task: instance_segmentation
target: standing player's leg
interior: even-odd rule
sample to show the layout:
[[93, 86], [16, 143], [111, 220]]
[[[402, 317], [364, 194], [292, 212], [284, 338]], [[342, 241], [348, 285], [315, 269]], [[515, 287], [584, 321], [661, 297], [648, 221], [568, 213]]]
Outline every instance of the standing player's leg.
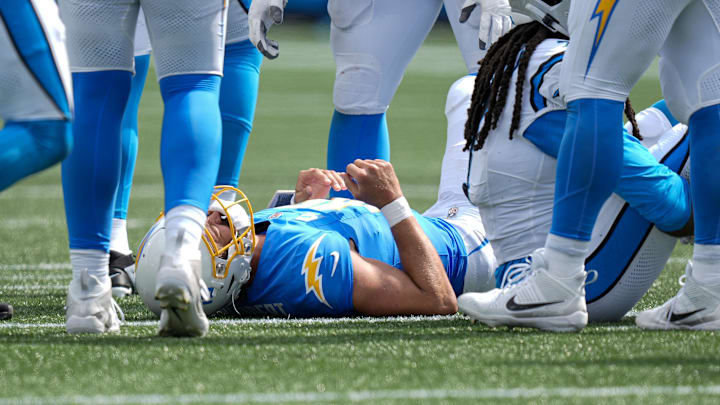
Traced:
[[528, 278], [521, 294], [528, 294], [530, 304], [544, 304], [528, 312], [528, 324], [553, 330], [578, 330], [585, 326], [587, 318], [583, 287], [585, 280], [583, 268], [588, 251], [592, 230], [600, 209], [619, 181], [623, 155], [622, 114], [629, 91], [649, 65], [667, 36], [673, 21], [689, 1], [641, 1], [643, 3], [599, 0], [591, 2], [571, 2], [569, 28], [571, 40], [562, 65], [560, 91], [568, 102], [565, 133], [559, 150], [552, 224], [542, 259], [533, 263], [533, 267], [549, 269], [542, 276]]
[[64, 28], [58, 16], [57, 7], [53, 1], [38, 0], [0, 5], [0, 84], [0, 116], [6, 123], [0, 134], [0, 192], [22, 178], [44, 169], [60, 161], [68, 154], [72, 144], [71, 130], [72, 92], [64, 40]]
[[161, 91], [165, 106], [163, 119], [161, 149], [161, 163], [165, 188], [165, 250], [157, 276], [156, 295], [162, 309], [159, 334], [175, 336], [202, 336], [207, 332], [209, 323], [203, 312], [199, 271], [199, 245], [203, 230], [210, 198], [219, 168], [221, 135], [221, 119], [219, 105], [219, 96], [225, 38], [225, 7], [223, 1], [189, 0], [170, 2], [163, 0], [147, 0], [142, 2], [148, 25]]
[[[434, 23], [440, 11], [442, 3], [437, 0], [387, 0], [375, 1], [367, 0], [353, 1], [329, 0], [328, 9], [331, 19], [331, 44], [336, 65], [336, 76], [333, 95], [335, 109], [330, 127], [327, 156], [327, 168], [343, 172], [347, 164], [357, 159], [390, 159], [389, 138], [385, 113], [409, 63]], [[351, 197], [349, 192], [330, 193], [334, 196]], [[410, 24], [402, 23], [410, 19], [414, 22]]]
[[115, 198], [110, 245], [109, 273], [112, 281], [112, 288], [113, 296], [118, 298], [132, 293], [134, 282], [134, 267], [135, 259], [129, 244], [127, 232], [127, 215], [138, 148], [138, 109], [150, 63], [150, 53], [151, 49], [144, 16], [141, 8], [138, 17], [134, 41], [134, 57], [135, 73], [132, 79], [130, 93], [121, 123], [122, 155], [120, 169], [120, 178]]
[[[231, 2], [228, 8], [228, 27], [222, 83], [220, 90], [220, 107], [222, 119], [222, 149], [219, 169], [216, 182], [217, 185], [230, 185], [237, 187], [246, 149], [253, 123], [258, 91], [260, 66], [262, 62], [262, 55], [248, 39], [248, 30], [247, 15], [240, 2]], [[220, 197], [230, 200], [234, 200], [233, 196], [228, 195]]]
[[72, 71], [76, 106], [73, 128], [75, 143], [73, 151], [63, 164], [62, 175], [73, 275], [68, 294], [66, 327], [69, 333], [118, 331], [119, 323], [111, 293], [111, 283], [108, 272], [110, 238], [115, 197], [120, 172], [121, 152], [121, 123], [130, 90], [133, 67], [133, 39], [138, 9], [137, 5], [102, 4], [68, 0], [60, 3], [60, 11], [67, 28], [70, 65]]
[[459, 23], [460, 13], [465, 0], [444, 0], [444, 6], [447, 16], [460, 51], [469, 73], [477, 73], [480, 62], [484, 57], [491, 44], [487, 44], [486, 49], [480, 49], [478, 39], [481, 12], [477, 10], [470, 14], [468, 20], [463, 23]]
[[[225, 47], [225, 65], [223, 69], [223, 77], [220, 89], [220, 113], [222, 117], [222, 151], [220, 157], [220, 166], [215, 184], [237, 187], [245, 152], [252, 128], [259, 83], [260, 83], [260, 66], [262, 62], [262, 55], [248, 39], [248, 28], [247, 13], [239, 2], [231, 2], [228, 8], [227, 41]], [[220, 197], [229, 200], [234, 200], [235, 195], [225, 195]], [[226, 193], [234, 194], [233, 190]]]
[[132, 79], [130, 93], [121, 124], [121, 159], [119, 180], [115, 198], [111, 235], [109, 245], [110, 252], [109, 265], [109, 273], [112, 280], [112, 291], [114, 297], [119, 298], [132, 293], [134, 276], [134, 258], [129, 244], [127, 230], [127, 216], [138, 146], [138, 110], [150, 62], [150, 53], [135, 56], [135, 74]]
[[260, 66], [262, 61], [262, 55], [248, 39], [242, 41], [226, 45], [225, 54], [224, 74], [220, 91], [220, 107], [222, 119], [222, 148], [220, 164], [216, 182], [217, 185], [231, 185], [237, 188], [245, 152], [252, 128], [258, 91]]
[[[641, 313], [636, 319], [638, 326], [651, 329], [720, 329], [720, 178], [716, 175], [720, 164], [720, 70], [720, 34], [716, 24], [720, 19], [720, 6], [717, 1], [696, 1], [685, 9], [678, 18], [661, 52], [660, 66], [661, 84], [670, 110], [680, 120], [689, 122], [691, 164], [691, 182], [695, 230], [695, 241], [693, 257], [686, 267], [685, 283], [676, 296], [667, 301], [664, 305]], [[695, 41], [692, 47], [687, 45], [688, 37]]]

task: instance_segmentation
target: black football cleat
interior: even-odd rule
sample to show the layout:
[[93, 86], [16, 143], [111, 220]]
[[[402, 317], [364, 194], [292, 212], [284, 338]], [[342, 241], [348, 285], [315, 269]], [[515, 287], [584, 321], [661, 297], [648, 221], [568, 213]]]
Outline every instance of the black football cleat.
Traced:
[[0, 303], [0, 321], [3, 320], [8, 320], [12, 318], [13, 314], [13, 308], [10, 304], [4, 303]]
[[132, 254], [124, 254], [111, 250], [110, 253], [109, 270], [112, 286], [112, 294], [114, 298], [121, 298], [134, 293], [135, 291], [134, 286], [135, 256]]

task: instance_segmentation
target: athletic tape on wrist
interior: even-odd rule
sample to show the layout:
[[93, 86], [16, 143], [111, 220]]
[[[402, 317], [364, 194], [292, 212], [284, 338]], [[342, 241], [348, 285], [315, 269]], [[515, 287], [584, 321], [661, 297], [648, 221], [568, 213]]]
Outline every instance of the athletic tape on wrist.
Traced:
[[381, 208], [381, 211], [384, 217], [385, 217], [391, 228], [398, 223], [402, 221], [407, 218], [411, 217], [413, 214], [408, 202], [404, 196], [402, 196]]

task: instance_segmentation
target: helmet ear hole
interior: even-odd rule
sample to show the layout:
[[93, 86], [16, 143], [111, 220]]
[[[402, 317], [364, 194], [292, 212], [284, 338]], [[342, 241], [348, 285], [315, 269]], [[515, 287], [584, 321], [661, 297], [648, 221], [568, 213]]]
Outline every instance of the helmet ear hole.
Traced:
[[226, 263], [224, 260], [216, 258], [216, 260], [215, 271], [218, 278], [224, 278], [227, 276], [226, 271], [227, 273], [227, 268]]

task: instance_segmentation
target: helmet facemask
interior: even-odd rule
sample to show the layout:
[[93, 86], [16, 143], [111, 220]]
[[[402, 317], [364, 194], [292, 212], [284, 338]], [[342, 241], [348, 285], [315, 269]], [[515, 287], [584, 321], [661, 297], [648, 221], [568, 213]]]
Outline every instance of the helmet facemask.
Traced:
[[[227, 220], [220, 225], [228, 227], [230, 237], [218, 241], [208, 229], [208, 223], [204, 228], [200, 249], [200, 277], [210, 292], [210, 298], [203, 298], [203, 309], [208, 316], [231, 305], [239, 295], [242, 287], [250, 280], [251, 274], [250, 262], [255, 248], [255, 232], [252, 207], [246, 196], [238, 189], [228, 186], [217, 186], [211, 200], [210, 213], [216, 212]], [[165, 252], [165, 229], [164, 215], [160, 216], [144, 237], [139, 249], [136, 265], [136, 287], [144, 302], [158, 316], [162, 310], [154, 297], [156, 278], [162, 256]], [[232, 201], [219, 197], [224, 192], [223, 196], [233, 195]], [[216, 233], [216, 235], [224, 236], [229, 233]]]
[[568, 17], [571, 0], [509, 0], [511, 6], [513, 11], [524, 14], [533, 19], [539, 22], [549, 29], [554, 32], [559, 32], [569, 37], [568, 28]]
[[[230, 228], [230, 241], [217, 240], [205, 226], [202, 239], [207, 249], [210, 264], [209, 269], [211, 273], [202, 275], [212, 292], [212, 298], [217, 297], [220, 291], [234, 301], [240, 293], [241, 287], [249, 281], [251, 274], [250, 262], [255, 248], [255, 232], [252, 208], [250, 202], [243, 192], [236, 188], [229, 186], [216, 186], [215, 191], [211, 198], [209, 213], [218, 212]], [[235, 201], [223, 200], [219, 195], [229, 195], [228, 191], [235, 193]], [[204, 268], [203, 273], [209, 271]]]

